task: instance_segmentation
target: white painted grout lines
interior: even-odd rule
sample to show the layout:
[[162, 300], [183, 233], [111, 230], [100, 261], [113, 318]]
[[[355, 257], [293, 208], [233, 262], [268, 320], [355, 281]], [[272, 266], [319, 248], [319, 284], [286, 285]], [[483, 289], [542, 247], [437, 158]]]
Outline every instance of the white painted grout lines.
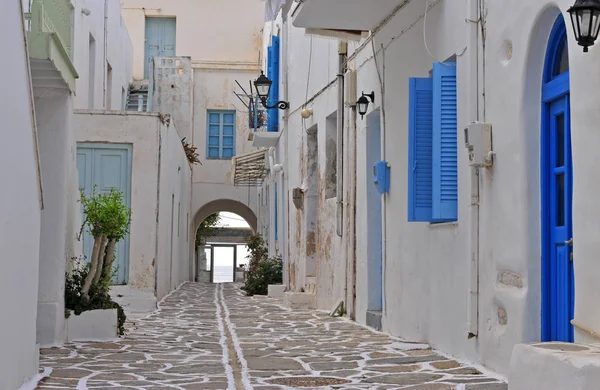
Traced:
[[248, 371], [248, 364], [244, 357], [239, 338], [238, 337], [235, 331], [235, 328], [230, 318], [230, 312], [224, 298], [223, 289], [223, 284], [219, 284], [218, 287], [219, 295], [225, 314], [225, 322], [226, 324], [232, 339], [237, 356], [237, 358], [242, 367], [241, 374], [242, 378], [242, 382], [245, 390], [253, 390], [253, 387], [250, 382]]
[[226, 373], [228, 384], [228, 390], [236, 390], [235, 381], [233, 373], [233, 369], [229, 362], [229, 353], [227, 343], [227, 337], [225, 327], [223, 321], [222, 314], [221, 305], [219, 301], [219, 284], [215, 284], [214, 295], [214, 301], [216, 312], [217, 323], [220, 335], [219, 343], [222, 349], [222, 362], [224, 366]]

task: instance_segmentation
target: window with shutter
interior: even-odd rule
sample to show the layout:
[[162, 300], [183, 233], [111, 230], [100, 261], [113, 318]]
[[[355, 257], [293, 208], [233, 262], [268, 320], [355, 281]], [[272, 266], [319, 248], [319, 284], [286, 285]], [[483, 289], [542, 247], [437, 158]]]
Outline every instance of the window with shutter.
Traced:
[[[279, 47], [280, 38], [276, 36], [272, 36], [272, 45], [268, 47], [267, 70], [267, 76], [272, 82], [268, 102], [269, 105], [275, 105], [279, 100], [279, 56], [280, 52]], [[267, 131], [274, 132], [279, 131], [279, 112], [278, 108], [273, 108], [268, 110]]]
[[236, 121], [236, 111], [211, 110], [207, 110], [207, 159], [230, 159], [235, 156]]
[[411, 78], [409, 84], [409, 119], [408, 182], [408, 222], [443, 222], [456, 221], [458, 216], [457, 206], [458, 196], [457, 151], [457, 104], [456, 63], [436, 63], [433, 67], [433, 78]]

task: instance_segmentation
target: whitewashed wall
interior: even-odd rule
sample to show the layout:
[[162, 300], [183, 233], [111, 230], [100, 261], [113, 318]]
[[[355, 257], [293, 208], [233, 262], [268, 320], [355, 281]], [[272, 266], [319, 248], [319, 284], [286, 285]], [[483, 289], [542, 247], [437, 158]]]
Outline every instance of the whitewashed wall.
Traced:
[[[435, 226], [407, 222], [408, 81], [410, 77], [427, 77], [435, 60], [443, 61], [456, 53], [458, 68], [459, 117], [458, 130], [477, 119], [477, 97], [470, 92], [474, 82], [472, 73], [475, 50], [469, 43], [469, 3], [441, 0], [427, 14], [427, 44], [434, 60], [426, 51], [423, 39], [424, 3], [411, 1], [375, 35], [375, 50], [385, 47], [386, 158], [391, 166], [391, 188], [387, 200], [387, 264], [384, 287], [387, 307], [383, 321], [384, 330], [408, 339], [429, 342], [435, 347], [459, 357], [482, 363], [502, 373], [507, 373], [511, 351], [515, 343], [540, 340], [540, 216], [539, 161], [541, 74], [548, 37], [559, 9], [545, 0], [500, 2], [487, 1], [486, 82], [486, 118], [479, 115], [494, 125], [494, 146], [497, 156], [494, 168], [482, 171], [481, 194], [479, 337], [469, 340], [467, 322], [469, 316], [468, 307], [471, 248], [470, 169], [460, 130], [458, 136], [459, 200], [459, 223]], [[592, 69], [600, 53], [595, 47], [584, 55], [569, 32], [569, 46], [571, 77], [572, 136], [575, 179], [573, 211], [575, 246], [576, 320], [594, 329], [600, 328], [600, 314], [593, 300], [599, 295], [595, 254], [599, 251], [597, 222], [600, 210], [595, 200], [595, 150], [600, 143], [600, 135], [593, 125], [600, 119], [595, 105], [600, 76]], [[305, 100], [307, 85], [309, 99], [335, 77], [335, 42], [313, 39], [311, 80], [306, 79], [311, 37], [302, 37], [302, 30], [291, 28], [290, 65], [290, 94], [289, 159], [290, 189], [302, 183], [300, 175], [304, 157], [301, 121], [294, 119], [298, 108]], [[367, 221], [367, 185], [372, 185], [372, 167], [366, 161], [368, 121], [357, 119], [357, 243], [356, 312], [358, 321], [364, 323], [368, 296], [367, 277], [367, 236], [370, 228]], [[358, 71], [358, 93], [376, 91], [375, 104], [370, 105], [370, 113], [381, 110], [381, 90], [373, 59], [373, 45], [366, 43], [348, 65]], [[335, 96], [330, 87], [311, 103], [315, 113], [306, 126], [322, 122]], [[295, 209], [290, 208], [289, 240], [298, 239]], [[318, 288], [340, 293], [342, 280], [334, 279], [333, 286], [320, 281]], [[304, 256], [303, 244], [290, 248], [290, 258], [294, 261]], [[558, 4], [563, 15], [573, 1], [561, 0]], [[576, 330], [576, 341], [591, 341]], [[515, 281], [507, 283], [503, 277], [507, 272]], [[320, 307], [328, 302], [318, 293]], [[384, 61], [380, 52], [378, 59], [381, 71]], [[359, 45], [350, 44], [351, 52]], [[327, 225], [335, 221], [326, 217]]]
[[194, 241], [195, 235], [190, 233], [189, 227], [191, 187], [191, 169], [181, 143], [180, 139], [174, 126], [163, 127], [161, 131], [161, 155], [159, 187], [159, 204], [157, 275], [157, 299], [160, 299], [183, 283], [194, 279], [193, 266], [189, 250], [190, 246]]
[[[256, 64], [259, 59], [259, 53], [262, 43], [262, 29], [264, 10], [264, 3], [242, 0], [225, 0], [219, 2], [219, 6], [215, 7], [213, 3], [190, 0], [173, 1], [167, 0], [123, 0], [122, 4], [124, 16], [131, 36], [134, 47], [133, 75], [135, 80], [142, 80], [144, 76], [145, 30], [145, 17], [176, 17], [176, 55], [190, 57], [197, 62]], [[198, 37], [210, 37], [210, 39], [201, 39], [201, 45]]]
[[0, 389], [15, 389], [38, 373], [38, 351], [36, 345], [36, 324], [38, 289], [39, 251], [39, 233], [41, 213], [41, 193], [35, 129], [32, 114], [32, 93], [29, 78], [21, 5], [19, 0], [6, 1], [0, 19], [0, 37], [6, 54], [12, 60], [0, 62], [0, 73], [8, 75], [0, 92], [0, 115], [7, 119], [2, 131], [3, 140], [0, 146], [0, 177], [3, 183], [2, 201], [0, 205], [0, 249], [3, 259], [3, 271], [0, 276], [0, 294], [3, 298], [1, 306], [3, 319], [0, 323]]
[[[158, 300], [184, 281], [189, 280], [187, 219], [189, 214], [189, 202], [191, 182], [190, 169], [175, 128], [172, 124], [163, 124], [158, 114], [150, 113], [114, 112], [79, 110], [75, 116], [74, 123], [78, 130], [76, 139], [80, 142], [102, 142], [131, 144], [133, 153], [132, 160], [131, 206], [132, 210], [129, 263], [129, 289], [127, 292], [137, 299], [150, 293], [155, 294]], [[171, 257], [171, 194], [175, 194], [175, 212], [173, 256]], [[179, 204], [181, 205], [179, 219], [177, 214]]]
[[[106, 0], [100, 1], [78, 0], [74, 2], [74, 42], [72, 52], [73, 61], [79, 75], [76, 85], [75, 109], [97, 109], [102, 108], [116, 110], [124, 109], [126, 95], [132, 78], [132, 64], [133, 48], [125, 22], [122, 16], [120, 0]], [[95, 54], [90, 55], [90, 35], [95, 41]], [[91, 84], [89, 79], [93, 75], [93, 94], [90, 90]], [[88, 17], [81, 10], [87, 9], [91, 12]], [[93, 72], [90, 65], [90, 59], [94, 59]], [[112, 69], [109, 76], [108, 63]]]

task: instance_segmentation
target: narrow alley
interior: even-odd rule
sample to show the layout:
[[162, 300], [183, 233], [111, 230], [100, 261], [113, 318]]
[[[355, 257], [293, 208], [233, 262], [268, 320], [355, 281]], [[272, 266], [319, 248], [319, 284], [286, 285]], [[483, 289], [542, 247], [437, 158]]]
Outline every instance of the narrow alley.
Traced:
[[41, 350], [40, 371], [47, 374], [36, 389], [245, 389], [317, 388], [372, 389], [455, 390], [506, 389], [507, 385], [499, 380], [485, 375], [475, 368], [447, 358], [429, 349], [427, 345], [403, 342], [398, 339], [373, 331], [343, 319], [330, 317], [326, 312], [306, 311], [290, 311], [281, 306], [279, 300], [262, 297], [247, 297], [233, 284], [205, 284], [187, 283], [164, 299], [157, 311], [132, 325], [124, 338], [113, 342], [68, 344], [63, 347]]

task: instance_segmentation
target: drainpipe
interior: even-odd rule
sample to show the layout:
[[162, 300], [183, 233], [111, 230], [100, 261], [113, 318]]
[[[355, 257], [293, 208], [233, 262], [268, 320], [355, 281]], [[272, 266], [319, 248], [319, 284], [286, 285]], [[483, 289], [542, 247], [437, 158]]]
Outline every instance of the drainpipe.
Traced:
[[337, 201], [336, 222], [336, 228], [338, 236], [342, 237], [343, 235], [343, 176], [343, 140], [344, 118], [344, 82], [345, 64], [347, 56], [347, 42], [341, 40], [338, 45], [338, 70], [337, 79], [338, 87], [337, 120], [336, 133], [337, 138], [336, 143], [336, 159], [336, 177], [337, 181], [336, 186]]
[[103, 65], [104, 72], [103, 73], [103, 103], [105, 110], [110, 108], [106, 106], [107, 100], [107, 74], [108, 70], [107, 61], [107, 41], [108, 36], [107, 32], [108, 16], [108, 0], [104, 0], [104, 37], [103, 52], [104, 50], [103, 60], [104, 64]]
[[[471, 238], [471, 246], [469, 264], [469, 296], [467, 316], [467, 334], [468, 338], [473, 338], [478, 336], [479, 319], [479, 292], [480, 272], [479, 267], [480, 213], [479, 204], [480, 198], [479, 169], [471, 167], [471, 186], [470, 190], [471, 200], [470, 206]], [[470, 77], [467, 82], [468, 86], [469, 111], [468, 118], [474, 118], [476, 122], [480, 120], [479, 89], [479, 80], [480, 76], [479, 65], [479, 48], [478, 44], [479, 24], [479, 0], [470, 0], [469, 13], [465, 23], [469, 23], [468, 34], [468, 62], [469, 70], [468, 74], [474, 75], [475, 73], [476, 77]]]
[[[280, 164], [275, 164], [275, 147], [270, 147], [268, 151], [268, 155], [270, 171], [270, 179], [271, 185], [269, 191], [270, 195], [269, 200], [270, 204], [275, 198], [274, 184], [276, 183], [279, 189], [281, 188], [281, 177], [283, 173], [283, 166]], [[281, 201], [277, 198], [277, 209], [269, 208], [271, 210], [270, 215], [269, 244], [270, 257], [276, 254], [275, 247], [275, 216], [278, 211]]]
[[[387, 221], [386, 192], [381, 195], [381, 206], [382, 256], [382, 305], [383, 317], [385, 318], [387, 314], [387, 282], [386, 278], [387, 262]], [[380, 80], [381, 90], [381, 106], [380, 127], [381, 131], [380, 142], [381, 142], [380, 147], [381, 160], [386, 162], [386, 122], [385, 99], [385, 51], [382, 46], [382, 75]], [[377, 57], [377, 53], [374, 49], [374, 56]]]
[[[281, 205], [282, 209], [281, 220], [283, 243], [282, 249], [283, 267], [283, 282], [288, 290], [290, 285], [289, 276], [289, 259], [288, 261], [290, 240], [287, 240], [286, 235], [289, 231], [288, 221], [289, 223], [288, 212], [289, 214], [288, 175], [282, 174], [282, 185], [280, 191], [282, 200]], [[282, 79], [283, 83], [282, 87], [283, 97], [283, 101], [289, 101], [288, 70], [289, 47], [288, 43], [289, 37], [288, 17], [293, 1], [287, 1], [282, 10], [282, 25], [281, 60], [283, 75]], [[284, 139], [279, 141], [279, 148], [283, 144], [284, 166], [288, 168], [288, 136], [289, 110], [283, 111], [283, 126], [280, 130]]]

